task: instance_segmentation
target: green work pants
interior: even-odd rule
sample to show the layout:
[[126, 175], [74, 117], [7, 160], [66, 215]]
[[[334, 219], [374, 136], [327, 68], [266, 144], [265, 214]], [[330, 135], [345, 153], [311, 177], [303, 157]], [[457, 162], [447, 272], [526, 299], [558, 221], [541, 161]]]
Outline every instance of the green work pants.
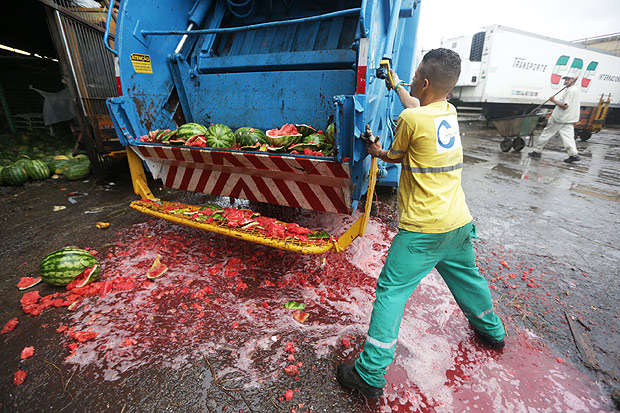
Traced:
[[447, 233], [420, 233], [402, 230], [397, 233], [388, 252], [385, 264], [378, 279], [368, 335], [363, 350], [355, 364], [358, 373], [368, 384], [381, 388], [387, 383], [384, 377], [387, 368], [393, 361], [400, 326], [406, 302], [422, 279], [435, 267], [441, 275], [452, 293], [458, 305], [474, 328], [481, 333], [494, 340], [503, 339], [505, 332], [500, 319], [494, 312], [490, 292], [485, 278], [478, 273], [471, 238], [477, 238], [475, 226], [471, 223]]

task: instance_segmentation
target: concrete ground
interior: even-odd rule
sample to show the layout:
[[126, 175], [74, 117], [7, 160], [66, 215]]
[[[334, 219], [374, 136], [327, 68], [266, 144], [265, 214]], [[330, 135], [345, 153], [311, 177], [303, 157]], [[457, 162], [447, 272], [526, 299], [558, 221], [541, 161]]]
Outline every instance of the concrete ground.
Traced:
[[[380, 188], [366, 237], [356, 240], [344, 253], [319, 256], [299, 256], [148, 218], [126, 207], [135, 197], [122, 167], [112, 182], [49, 180], [15, 188], [0, 187], [0, 291], [3, 295], [0, 326], [17, 317], [18, 326], [0, 337], [3, 347], [0, 374], [0, 411], [152, 411], [243, 412], [486, 411], [613, 411], [620, 384], [620, 323], [618, 307], [620, 246], [620, 129], [608, 128], [577, 145], [583, 160], [565, 165], [560, 140], [552, 140], [540, 159], [529, 159], [526, 152], [500, 152], [501, 136], [485, 123], [461, 123], [465, 160], [463, 187], [480, 237], [475, 244], [480, 270], [489, 282], [496, 307], [508, 330], [507, 346], [501, 354], [484, 348], [475, 338], [439, 276], [434, 272], [418, 287], [406, 309], [394, 364], [388, 369], [386, 395], [372, 402], [339, 387], [334, 378], [335, 364], [354, 360], [363, 346], [376, 280], [396, 228], [396, 200], [393, 191]], [[22, 304], [29, 291], [61, 298], [66, 289], [41, 285], [22, 292], [15, 287], [21, 276], [37, 276], [39, 260], [48, 252], [69, 245], [96, 250], [102, 268], [101, 287], [108, 290], [84, 298], [71, 310], [60, 304], [37, 315], [25, 315]], [[341, 235], [355, 217], [275, 209], [280, 219]], [[165, 189], [151, 181], [153, 192], [162, 199], [200, 204], [209, 197]], [[158, 252], [171, 270], [153, 283], [143, 277]], [[282, 304], [291, 300], [305, 302], [309, 320], [300, 324]], [[13, 385], [15, 371], [27, 372], [23, 385]], [[34, 356], [21, 360], [22, 349], [34, 346]], [[111, 223], [106, 231], [95, 227], [98, 220]]]

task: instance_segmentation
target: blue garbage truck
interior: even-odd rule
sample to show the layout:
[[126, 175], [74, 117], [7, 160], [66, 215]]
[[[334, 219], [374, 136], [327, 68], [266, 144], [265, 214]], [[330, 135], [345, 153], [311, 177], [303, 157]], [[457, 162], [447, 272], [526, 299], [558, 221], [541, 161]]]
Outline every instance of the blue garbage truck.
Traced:
[[[356, 210], [374, 175], [378, 185], [398, 186], [399, 166], [371, 159], [360, 136], [367, 123], [386, 148], [392, 143], [396, 119], [403, 108], [395, 94], [386, 88], [381, 62], [388, 62], [403, 80], [411, 78], [420, 8], [419, 0], [322, 0], [309, 2], [294, 0], [122, 0], [119, 7], [113, 48], [108, 43], [108, 27], [104, 39], [106, 46], [117, 58], [122, 96], [109, 99], [107, 103], [116, 131], [128, 154], [136, 192], [143, 198], [152, 198], [139, 163], [167, 187], [312, 210], [350, 214]], [[306, 124], [324, 132], [332, 122], [335, 128], [333, 148], [328, 155], [297, 153], [257, 152], [236, 149], [202, 148], [146, 142], [140, 138], [155, 130], [175, 130], [188, 122], [203, 125], [224, 124], [235, 130], [244, 126], [268, 131], [286, 124]], [[370, 171], [374, 161], [377, 171]]]

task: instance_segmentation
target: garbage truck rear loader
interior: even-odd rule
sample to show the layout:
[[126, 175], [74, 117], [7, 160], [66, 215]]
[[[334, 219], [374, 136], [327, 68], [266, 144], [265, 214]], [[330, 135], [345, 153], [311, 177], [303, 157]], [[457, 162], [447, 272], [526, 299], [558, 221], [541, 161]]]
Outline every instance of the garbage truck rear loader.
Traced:
[[[419, 12], [418, 0], [372, 1], [352, 1], [249, 0], [241, 3], [230, 0], [182, 0], [171, 2], [160, 0], [122, 0], [119, 7], [113, 53], [118, 57], [122, 96], [106, 101], [117, 132], [128, 153], [136, 191], [142, 198], [153, 198], [140, 169], [142, 164], [167, 187], [320, 211], [351, 214], [356, 210], [360, 199], [368, 190], [372, 163], [360, 135], [368, 123], [386, 147], [391, 144], [395, 119], [403, 108], [376, 75], [381, 60], [388, 60], [403, 80], [411, 77]], [[250, 127], [266, 130], [289, 124], [305, 124], [324, 131], [332, 121], [335, 125], [333, 152], [326, 156], [166, 145], [139, 141], [152, 130], [174, 130], [185, 123], [224, 124], [231, 128]], [[398, 184], [399, 166], [379, 163], [376, 175], [378, 184], [394, 186]]]

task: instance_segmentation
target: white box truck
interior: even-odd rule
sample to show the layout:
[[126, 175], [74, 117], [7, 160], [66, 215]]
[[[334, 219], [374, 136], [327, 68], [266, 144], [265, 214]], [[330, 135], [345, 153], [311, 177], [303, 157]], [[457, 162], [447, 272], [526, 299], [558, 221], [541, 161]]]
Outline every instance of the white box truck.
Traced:
[[442, 47], [457, 51], [462, 59], [462, 69], [460, 78], [453, 92], [453, 99], [457, 105], [480, 107], [485, 118], [490, 119], [525, 114], [544, 102], [561, 89], [563, 84], [562, 77], [568, 74], [578, 76], [578, 85], [582, 93], [581, 98], [582, 108], [597, 106], [602, 95], [606, 99], [610, 95], [610, 108], [620, 108], [620, 57], [592, 47], [551, 38], [499, 25], [493, 25], [475, 34], [442, 40]]

